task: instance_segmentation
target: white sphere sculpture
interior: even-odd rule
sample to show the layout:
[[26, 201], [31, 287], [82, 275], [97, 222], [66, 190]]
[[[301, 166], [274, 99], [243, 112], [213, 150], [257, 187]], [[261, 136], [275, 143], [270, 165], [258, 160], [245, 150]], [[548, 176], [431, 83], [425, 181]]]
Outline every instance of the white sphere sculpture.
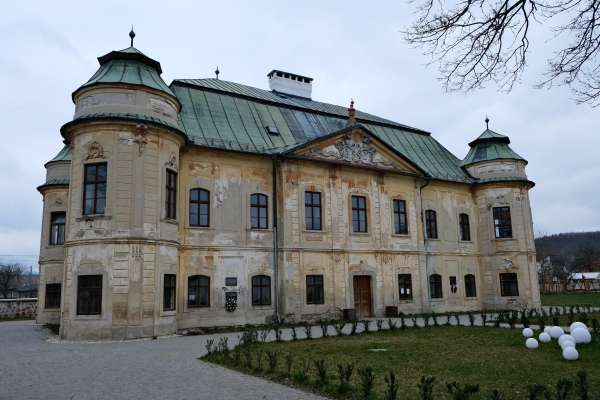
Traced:
[[530, 328], [524, 328], [522, 331], [522, 333], [525, 338], [529, 338], [533, 337], [534, 333], [532, 329]]
[[570, 340], [565, 340], [559, 345], [563, 350], [567, 348], [567, 347], [571, 347], [575, 348], [576, 346], [575, 342]]
[[566, 341], [571, 341], [574, 343], [576, 343], [575, 338], [572, 336], [568, 334], [562, 334], [558, 339], [558, 344], [561, 345]]
[[569, 330], [571, 332], [578, 328], [578, 327], [581, 328], [587, 329], [587, 327], [584, 323], [580, 322], [574, 322], [570, 325]]
[[574, 339], [576, 344], [577, 343], [590, 343], [591, 341], [591, 335], [590, 333], [587, 329], [579, 327], [574, 329], [571, 333], [571, 335]]
[[547, 343], [551, 341], [551, 338], [549, 334], [545, 332], [542, 332], [539, 336], [539, 341], [543, 343]]
[[550, 334], [550, 332], [553, 326], [546, 326], [544, 329], [544, 333], [548, 334], [549, 336]]
[[538, 348], [539, 344], [537, 340], [534, 338], [528, 338], [525, 343], [527, 348], [530, 349], [534, 349]]
[[564, 334], [564, 330], [561, 327], [557, 326], [553, 326], [550, 331], [550, 336], [555, 339], [557, 339], [562, 335]]
[[577, 360], [579, 356], [579, 354], [575, 347], [568, 347], [564, 349], [563, 350], [562, 355], [565, 360], [572, 361]]

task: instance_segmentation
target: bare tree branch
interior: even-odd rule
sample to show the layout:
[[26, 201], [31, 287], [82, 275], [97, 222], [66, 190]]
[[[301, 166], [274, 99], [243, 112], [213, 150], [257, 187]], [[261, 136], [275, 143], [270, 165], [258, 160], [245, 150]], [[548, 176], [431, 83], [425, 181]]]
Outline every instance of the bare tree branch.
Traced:
[[7, 298], [10, 289], [14, 286], [18, 285], [21, 279], [23, 273], [23, 269], [21, 265], [17, 264], [8, 264], [6, 265], [0, 265], [0, 293], [3, 298]]

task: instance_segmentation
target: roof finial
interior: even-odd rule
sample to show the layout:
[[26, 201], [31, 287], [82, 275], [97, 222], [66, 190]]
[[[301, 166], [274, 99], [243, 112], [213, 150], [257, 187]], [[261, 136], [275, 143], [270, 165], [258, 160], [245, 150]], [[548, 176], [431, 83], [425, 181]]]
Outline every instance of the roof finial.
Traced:
[[356, 111], [354, 107], [354, 101], [355, 100], [351, 99], [350, 105], [348, 109], [348, 118], [347, 125], [350, 126], [354, 125], [356, 124], [355, 111]]
[[136, 35], [133, 29], [133, 25], [132, 25], [130, 33], [129, 31], [129, 36], [131, 40], [131, 42], [130, 46], [133, 47], [133, 45], [134, 39]]
[[220, 70], [219, 72], [219, 67], [217, 66], [215, 71], [214, 72], [216, 76], [217, 81], [219, 78]]
[[489, 129], [489, 122], [490, 120], [488, 116], [486, 115], [485, 121], [486, 125], [486, 129]]

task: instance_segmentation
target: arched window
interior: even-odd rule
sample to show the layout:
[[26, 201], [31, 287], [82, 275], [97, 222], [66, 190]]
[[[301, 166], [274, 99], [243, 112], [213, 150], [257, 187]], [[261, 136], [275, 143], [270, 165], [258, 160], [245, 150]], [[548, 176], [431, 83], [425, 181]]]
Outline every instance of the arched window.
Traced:
[[470, 231], [470, 227], [469, 218], [468, 214], [462, 213], [459, 216], [460, 239], [462, 241], [469, 241], [471, 240]]
[[188, 276], [188, 307], [206, 307], [210, 306], [210, 280], [209, 276], [199, 275]]
[[189, 222], [190, 226], [208, 227], [210, 223], [210, 193], [208, 190], [200, 189], [192, 189], [190, 192], [190, 199]]
[[271, 305], [271, 277], [264, 275], [257, 275], [252, 278], [251, 282], [252, 284], [252, 306], [262, 306]]
[[430, 294], [431, 298], [441, 298], [443, 297], [442, 286], [442, 280], [441, 275], [437, 274], [433, 274], [429, 276], [430, 290]]
[[426, 235], [428, 239], [437, 239], [438, 237], [437, 224], [437, 216], [436, 211], [432, 210], [426, 210], [425, 213]]
[[251, 229], [268, 229], [268, 199], [266, 195], [258, 193], [255, 193], [250, 196], [251, 225]]
[[476, 291], [476, 284], [475, 275], [471, 274], [467, 274], [464, 278], [465, 282], [465, 289], [466, 297], [475, 297], [477, 296]]

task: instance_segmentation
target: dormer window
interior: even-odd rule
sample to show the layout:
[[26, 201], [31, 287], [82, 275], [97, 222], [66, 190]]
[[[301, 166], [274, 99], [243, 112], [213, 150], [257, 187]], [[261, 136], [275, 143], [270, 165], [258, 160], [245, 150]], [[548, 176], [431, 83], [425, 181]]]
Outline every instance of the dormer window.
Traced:
[[280, 135], [280, 133], [276, 126], [272, 125], [268, 125], [264, 127], [266, 128], [265, 129], [269, 135], [278, 136]]

